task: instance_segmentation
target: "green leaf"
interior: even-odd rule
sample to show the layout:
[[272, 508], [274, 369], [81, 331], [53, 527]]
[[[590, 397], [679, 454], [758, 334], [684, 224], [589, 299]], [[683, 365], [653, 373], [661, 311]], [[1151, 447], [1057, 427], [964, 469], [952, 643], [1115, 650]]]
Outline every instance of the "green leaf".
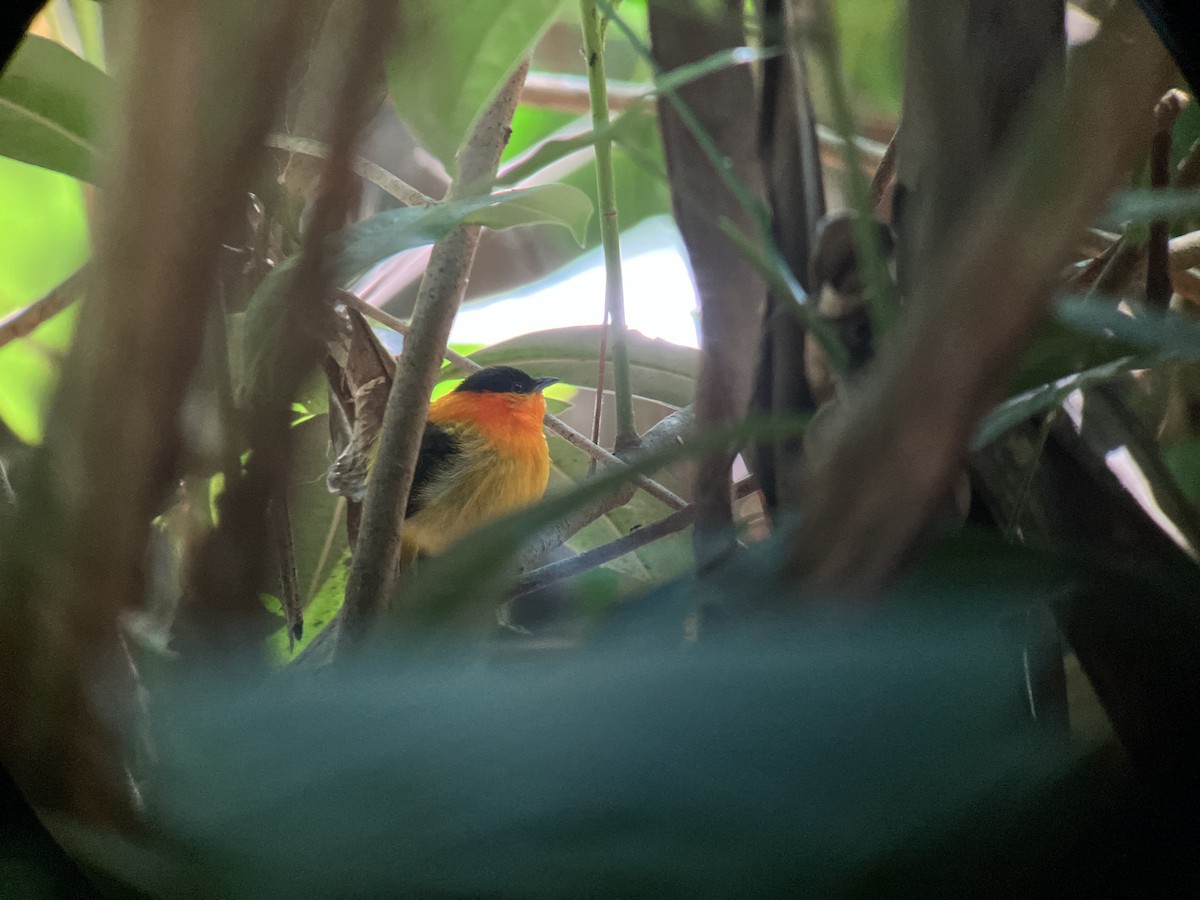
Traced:
[[[595, 389], [597, 382], [597, 363], [601, 328], [596, 325], [534, 332], [502, 342], [472, 354], [471, 358], [482, 365], [513, 365], [537, 376], [554, 376], [574, 385]], [[699, 351], [631, 332], [628, 336], [632, 385], [635, 395], [677, 407], [687, 406], [693, 401], [699, 364]], [[448, 364], [442, 376], [458, 371], [452, 364]]]
[[[654, 542], [604, 565], [617, 576], [617, 591], [623, 594], [680, 576], [691, 569], [693, 563], [689, 528], [681, 532]], [[609, 543], [637, 528], [668, 516], [673, 511], [660, 501], [639, 490], [628, 503], [605, 514], [575, 534], [566, 543], [571, 550], [581, 553]], [[550, 492], [564, 490], [586, 481], [589, 457], [557, 435], [548, 435], [552, 464]]]
[[1105, 227], [1113, 227], [1129, 223], [1144, 224], [1161, 219], [1173, 219], [1200, 215], [1200, 191], [1176, 190], [1156, 190], [1142, 189], [1123, 192], [1115, 198], [1102, 222]]
[[[89, 253], [88, 233], [80, 183], [61, 174], [0, 157], [0, 317], [27, 306], [59, 284], [83, 264]], [[41, 326], [32, 335], [0, 347], [0, 416], [22, 440], [33, 444], [41, 440], [44, 409], [57, 380], [58, 358], [70, 343], [76, 315], [69, 310]]]
[[112, 88], [110, 79], [100, 70], [53, 41], [29, 34], [0, 79], [0, 155], [65, 174], [83, 180], [91, 180], [95, 172], [99, 127], [110, 107]]
[[1104, 331], [1086, 331], [1068, 324], [1057, 316], [1051, 316], [1042, 322], [1034, 336], [1031, 346], [1026, 350], [1010, 390], [1011, 394], [1017, 394], [1071, 375], [1077, 372], [1135, 354], [1138, 348], [1131, 343], [1116, 340]]
[[1192, 504], [1200, 505], [1200, 441], [1190, 440], [1184, 443], [1162, 449], [1164, 461], [1183, 493]]
[[304, 632], [302, 638], [290, 644], [286, 625], [266, 637], [266, 647], [268, 658], [274, 665], [283, 666], [294, 659], [326, 628], [336, 615], [344, 600], [345, 590], [351, 556], [348, 549], [340, 556], [336, 557], [330, 573], [304, 611]]
[[1132, 346], [1154, 350], [1172, 360], [1200, 359], [1200, 324], [1179, 313], [1171, 311], [1165, 312], [1131, 304], [1133, 314], [1124, 311], [1111, 299], [1083, 296], [1065, 297], [1056, 303], [1054, 313], [1058, 320], [1081, 333], [1097, 335]]
[[903, 4], [892, 0], [857, 0], [852, 3], [836, 3], [832, 5], [836, 20], [845, 76], [857, 103], [874, 116], [899, 116], [903, 81], [904, 21]]
[[388, 82], [395, 109], [418, 140], [452, 172], [455, 167], [455, 157], [478, 118], [522, 58], [527, 56], [563, 4], [563, 0], [458, 0], [454, 3], [429, 2], [406, 4], [397, 45], [388, 64]]
[[[347, 286], [359, 275], [381, 261], [406, 250], [436, 242], [460, 224], [477, 224], [500, 229], [542, 222], [562, 225], [574, 230], [584, 228], [591, 209], [584, 210], [577, 197], [588, 203], [583, 193], [561, 185], [545, 185], [421, 207], [405, 207], [384, 212], [345, 229], [331, 239], [336, 255], [332, 280], [339, 286]], [[260, 285], [250, 301], [245, 318], [246, 384], [241, 387], [256, 392], [255, 398], [269, 395], [269, 383], [260, 380], [274, 370], [279, 354], [286, 354], [289, 348], [282, 345], [284, 329], [278, 323], [288, 315], [292, 272], [297, 262], [294, 256], [277, 266]]]
[[591, 199], [582, 191], [566, 184], [547, 184], [522, 192], [522, 197], [515, 197], [501, 204], [479, 210], [467, 218], [471, 223], [485, 226], [493, 230], [500, 230], [527, 225], [546, 224], [557, 225], [567, 228], [580, 246], [584, 246], [587, 235], [587, 227], [592, 215], [593, 208]]
[[1132, 357], [1123, 358], [1104, 364], [1041, 386], [1017, 395], [1003, 402], [993, 409], [983, 421], [973, 441], [973, 449], [982, 449], [1011, 428], [1033, 416], [1057, 407], [1074, 391], [1121, 376], [1134, 369], [1147, 367], [1147, 361]]
[[[1112, 379], [1135, 369], [1151, 368], [1174, 362], [1200, 360], [1200, 324], [1179, 313], [1135, 307], [1132, 314], [1123, 310], [1111, 299], [1086, 296], [1076, 296], [1059, 299], [1054, 308], [1055, 321], [1078, 334], [1102, 341], [1086, 351], [1094, 357], [1105, 353], [1105, 343], [1110, 352], [1120, 352], [1124, 355], [1022, 392], [997, 406], [983, 422], [974, 440], [975, 448], [985, 446], [1010, 428], [1029, 417], [1056, 407], [1075, 390]], [[1077, 351], [1088, 347], [1087, 342], [1073, 344]]]
[[608, 124], [572, 137], [547, 141], [525, 160], [504, 172], [497, 183], [507, 185], [515, 184], [567, 156], [604, 139], [624, 142], [637, 120], [647, 116], [646, 101], [665, 92], [672, 91], [699, 79], [732, 66], [743, 65], [777, 56], [777, 50], [737, 47], [719, 51], [705, 58], [662, 74], [648, 87], [644, 98], [637, 98], [629, 108], [611, 120]]
[[459, 224], [476, 224], [499, 230], [526, 225], [547, 223], [562, 225], [577, 234], [580, 228], [585, 228], [591, 213], [590, 204], [583, 193], [565, 186], [549, 184], [422, 207], [406, 207], [387, 211], [356, 224], [340, 233], [335, 240], [340, 254], [335, 270], [335, 281], [345, 284], [374, 265], [402, 251], [433, 242], [443, 237]]

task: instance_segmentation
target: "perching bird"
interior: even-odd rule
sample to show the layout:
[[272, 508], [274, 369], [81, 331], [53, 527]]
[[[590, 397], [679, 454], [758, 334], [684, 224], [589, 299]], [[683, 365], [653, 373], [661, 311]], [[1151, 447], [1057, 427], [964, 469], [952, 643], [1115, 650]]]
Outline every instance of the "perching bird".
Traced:
[[[535, 378], [516, 368], [495, 365], [472, 374], [454, 390], [431, 403], [406, 511], [402, 556], [406, 559], [439, 553], [468, 532], [493, 519], [540, 499], [547, 485], [550, 467], [549, 451], [542, 424], [546, 409], [542, 391], [559, 378]], [[331, 467], [328, 480], [330, 490], [361, 502], [378, 447], [378, 435], [372, 436], [364, 453], [343, 452]]]

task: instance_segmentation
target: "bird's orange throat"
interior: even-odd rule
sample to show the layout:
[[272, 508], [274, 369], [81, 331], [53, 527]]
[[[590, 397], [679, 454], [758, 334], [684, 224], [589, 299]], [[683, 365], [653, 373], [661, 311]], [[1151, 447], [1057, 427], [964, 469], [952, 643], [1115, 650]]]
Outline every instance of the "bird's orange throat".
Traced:
[[428, 419], [433, 423], [442, 426], [464, 424], [478, 429], [498, 450], [518, 452], [527, 449], [532, 440], [544, 446], [542, 427], [546, 409], [542, 393], [452, 392], [431, 403]]

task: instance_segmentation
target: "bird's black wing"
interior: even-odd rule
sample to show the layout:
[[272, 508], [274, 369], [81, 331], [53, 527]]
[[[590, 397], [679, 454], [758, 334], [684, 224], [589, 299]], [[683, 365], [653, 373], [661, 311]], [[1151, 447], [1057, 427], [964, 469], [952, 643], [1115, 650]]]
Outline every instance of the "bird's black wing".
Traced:
[[414, 478], [405, 513], [405, 517], [413, 517], [424, 505], [422, 495], [424, 491], [435, 479], [440, 470], [455, 463], [462, 452], [461, 443], [453, 434], [433, 423], [427, 422], [425, 428], [414, 474]]

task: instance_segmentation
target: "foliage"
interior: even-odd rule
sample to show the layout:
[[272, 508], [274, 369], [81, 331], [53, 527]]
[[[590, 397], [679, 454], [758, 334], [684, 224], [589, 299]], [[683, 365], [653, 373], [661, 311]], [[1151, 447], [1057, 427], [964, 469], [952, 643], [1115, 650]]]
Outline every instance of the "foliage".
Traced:
[[[323, 164], [256, 145], [230, 160], [228, 185], [147, 186], [166, 209], [202, 209], [204, 194], [236, 187], [237, 223], [206, 234], [214, 251], [193, 272], [210, 296], [198, 333], [181, 335], [182, 395], [161, 401], [166, 470], [153, 508], [90, 510], [108, 528], [55, 533], [53, 516], [84, 502], [75, 477], [99, 477], [46, 438], [77, 427], [80, 409], [119, 403], [78, 375], [116, 366], [146, 385], [135, 296], [83, 295], [128, 325], [129, 346], [77, 332], [75, 310], [47, 312], [48, 321], [24, 331], [12, 324], [50, 305], [43, 299], [86, 264], [90, 288], [139, 267], [137, 254], [104, 240], [139, 206], [105, 182], [103, 173], [128, 150], [116, 101], [142, 97], [98, 67], [136, 62], [144, 40], [110, 4], [58, 4], [0, 74], [0, 690], [46, 691], [43, 720], [0, 723], [0, 761], [13, 776], [14, 838], [0, 837], [0, 890], [47, 897], [88, 879], [115, 896], [1061, 893], [1110, 878], [1137, 887], [1158, 861], [1130, 838], [1124, 795], [1134, 777], [1169, 815], [1195, 798], [1196, 559], [1200, 558], [1200, 268], [1171, 263], [1179, 248], [1152, 244], [1153, 222], [1179, 233], [1200, 219], [1194, 108], [1175, 122], [1166, 182], [1082, 200], [1099, 211], [1105, 251], [1075, 252], [1069, 273], [1035, 271], [1047, 301], [1008, 344], [990, 344], [970, 321], [954, 337], [1004, 356], [996, 384], [974, 384], [962, 371], [938, 370], [906, 407], [879, 403], [906, 354], [955, 351], [928, 339], [926, 309], [876, 305], [872, 350], [857, 371], [844, 341], [864, 307], [896, 290], [869, 213], [877, 198], [856, 169], [856, 239], [808, 297], [823, 248], [816, 233], [798, 243], [814, 249], [811, 274], [782, 223], [802, 200], [779, 167], [832, 157], [790, 119], [808, 102], [850, 134], [851, 110], [875, 128], [895, 124], [906, 95], [901, 67], [908, 3], [877, 1], [813, 5], [834, 18], [783, 31], [799, 46], [754, 45], [770, 23], [712, 16], [704, 0], [669, 5], [693, 15], [695, 59], [663, 72], [653, 43], [658, 7], [642, 0], [584, 2], [605, 24], [612, 113], [607, 123], [579, 50], [580, 12], [563, 0], [400, 1], [383, 72], [358, 73], [347, 59], [327, 85], [307, 70], [336, 7], [348, 0], [313, 5], [313, 22], [272, 23], [265, 32], [291, 80], [259, 111], [238, 107], [216, 145], [235, 153], [252, 120], [293, 126], [300, 106], [334, 111], [339, 97], [370, 98], [372, 78], [386, 80], [390, 105], [369, 110], [372, 124]], [[460, 289], [474, 275], [535, 286], [548, 270], [603, 240], [611, 279], [622, 272], [615, 239], [649, 215], [691, 216], [717, 237], [687, 249], [752, 277], [729, 297], [695, 284], [702, 307], [738, 311], [760, 340], [796, 317], [802, 339], [791, 358], [737, 359], [624, 332], [620, 299], [609, 321], [532, 331], [450, 351], [436, 376], [436, 397], [475, 366], [510, 365], [564, 382], [549, 392], [551, 487], [542, 501], [489, 524], [406, 571], [360, 656], [338, 642], [354, 564], [350, 525], [371, 514], [325, 485], [333, 448], [346, 439], [341, 373], [350, 367], [334, 316], [321, 294], [384, 285], [374, 297], [396, 347], [418, 344], [427, 308], [410, 315], [390, 280], [430, 248]], [[527, 102], [515, 114], [497, 178], [461, 181], [497, 91], [533, 56], [535, 75], [553, 76], [552, 101]], [[60, 594], [58, 567], [94, 571], [97, 595], [115, 581], [111, 559], [143, 567], [136, 628]], [[826, 557], [836, 566], [884, 549], [907, 515], [921, 518], [870, 605], [850, 585], [820, 581]], [[127, 771], [145, 804], [73, 804], [38, 781], [69, 784], [105, 753], [124, 786]], [[686, 107], [687, 93], [743, 75], [756, 100], [710, 133]], [[239, 58], [258, 12], [208, 33], [212, 59], [190, 61], [229, 80], [253, 61]], [[1072, 211], [1006, 204], [984, 190], [972, 202], [1011, 222], [1015, 247], [1037, 219]], [[510, 599], [530, 570], [614, 549], [614, 558]], [[865, 546], [826, 547], [811, 560], [805, 527], [866, 523]], [[823, 470], [843, 483], [898, 482], [906, 507], [847, 490], [821, 507]], [[961, 413], [961, 453], [928, 478], [945, 442], [929, 400]], [[825, 64], [773, 107], [765, 86], [804, 55]], [[141, 11], [178, 27], [213, 28], [230, 6]], [[666, 152], [654, 101], [677, 111], [698, 150]], [[644, 434], [607, 451], [614, 386]], [[769, 509], [759, 489], [766, 474], [756, 448], [780, 448], [782, 501]], [[810, 367], [819, 344], [837, 371], [833, 400], [818, 408]], [[1004, 258], [1010, 247], [978, 248], [969, 234], [930, 266]], [[744, 234], [694, 185], [731, 192], [752, 226]], [[699, 480], [705, 461], [740, 452], [750, 475]], [[1070, 715], [1089, 714], [1111, 725], [1099, 746], [1071, 733]], [[1174, 277], [1172, 308], [1151, 308], [1145, 273]], [[128, 447], [139, 426], [86, 432], [100, 444]], [[708, 553], [714, 503], [728, 514], [721, 555]], [[756, 417], [729, 387], [754, 381]], [[381, 201], [358, 178], [402, 185]], [[120, 677], [103, 682], [84, 662], [99, 660]]]

